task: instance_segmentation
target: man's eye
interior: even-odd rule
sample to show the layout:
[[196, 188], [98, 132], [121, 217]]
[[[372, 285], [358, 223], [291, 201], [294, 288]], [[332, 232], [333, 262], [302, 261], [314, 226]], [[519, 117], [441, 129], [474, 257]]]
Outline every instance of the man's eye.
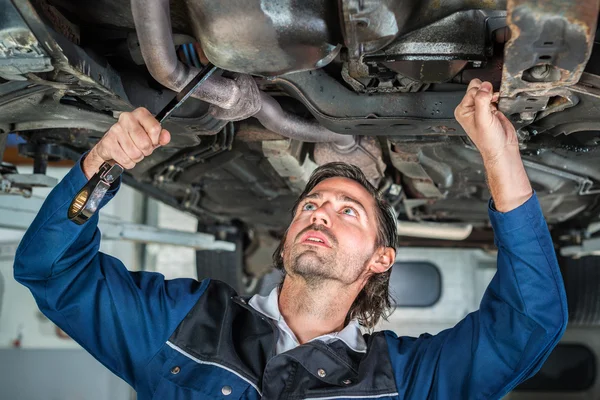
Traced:
[[346, 207], [342, 209], [342, 213], [348, 215], [352, 216], [357, 217], [357, 213], [353, 208], [349, 207]]
[[304, 204], [303, 208], [302, 206], [302, 211], [312, 211], [316, 210], [316, 205], [313, 203], [309, 203], [311, 202]]

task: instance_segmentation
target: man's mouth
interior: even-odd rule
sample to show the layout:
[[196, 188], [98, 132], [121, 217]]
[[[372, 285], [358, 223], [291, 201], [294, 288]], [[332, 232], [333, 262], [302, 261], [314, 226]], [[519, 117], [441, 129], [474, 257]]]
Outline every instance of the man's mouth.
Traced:
[[302, 236], [301, 243], [304, 244], [320, 246], [330, 248], [331, 246], [329, 239], [325, 235], [320, 232], [314, 231], [310, 231]]

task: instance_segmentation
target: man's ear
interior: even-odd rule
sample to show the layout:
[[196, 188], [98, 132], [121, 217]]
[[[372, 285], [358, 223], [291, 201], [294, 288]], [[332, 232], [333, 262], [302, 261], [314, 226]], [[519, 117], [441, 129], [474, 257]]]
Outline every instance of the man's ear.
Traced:
[[374, 255], [370, 265], [369, 270], [374, 273], [381, 273], [386, 271], [394, 264], [395, 258], [396, 253], [394, 248], [388, 247], [380, 247]]

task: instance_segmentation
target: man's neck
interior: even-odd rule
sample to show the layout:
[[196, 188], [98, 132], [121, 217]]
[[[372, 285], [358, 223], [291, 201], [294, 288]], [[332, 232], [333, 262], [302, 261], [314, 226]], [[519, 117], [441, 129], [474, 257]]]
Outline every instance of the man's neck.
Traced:
[[296, 336], [301, 345], [315, 338], [329, 333], [341, 331], [344, 327], [347, 314], [360, 289], [349, 287], [338, 287], [335, 282], [328, 281], [316, 286], [308, 285], [302, 277], [286, 275], [278, 300], [280, 312], [287, 324]]

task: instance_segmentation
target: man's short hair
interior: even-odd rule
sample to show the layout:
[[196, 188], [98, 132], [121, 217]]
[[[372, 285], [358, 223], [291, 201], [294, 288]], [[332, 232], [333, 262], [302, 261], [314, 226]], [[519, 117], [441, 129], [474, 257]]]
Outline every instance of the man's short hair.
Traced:
[[[366, 189], [374, 198], [378, 230], [375, 244], [375, 248], [384, 247], [390, 247], [396, 249], [398, 240], [396, 220], [394, 212], [374, 186], [369, 182], [361, 170], [356, 166], [340, 162], [333, 162], [318, 167], [312, 174], [305, 188], [295, 203], [292, 209], [292, 219], [294, 218], [298, 206], [319, 183], [327, 179], [338, 177], [354, 180]], [[392, 310], [389, 292], [389, 281], [391, 273], [391, 267], [388, 271], [371, 276], [369, 280], [354, 301], [346, 317], [346, 323], [355, 317], [362, 326], [370, 329], [374, 328], [378, 321], [382, 318], [386, 319]], [[273, 255], [274, 266], [285, 273], [282, 254], [284, 243], [287, 235], [287, 231]]]

